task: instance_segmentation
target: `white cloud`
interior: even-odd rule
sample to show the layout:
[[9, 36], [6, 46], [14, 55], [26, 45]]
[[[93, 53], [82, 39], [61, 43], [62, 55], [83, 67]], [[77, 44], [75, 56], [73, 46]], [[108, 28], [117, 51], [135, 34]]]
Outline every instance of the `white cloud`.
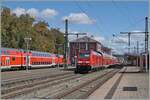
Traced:
[[20, 15], [25, 14], [26, 14], [26, 10], [23, 8], [18, 7], [18, 8], [15, 9], [11, 12], [13, 13], [17, 14], [15, 15], [19, 17]]
[[[115, 38], [111, 40], [111, 38], [107, 38], [102, 36], [98, 36], [93, 38], [98, 41], [99, 41], [105, 46], [112, 49], [112, 52], [115, 53], [119, 54], [120, 52], [120, 54], [124, 52], [124, 50], [122, 50], [122, 46], [126, 45], [127, 40], [126, 37], [118, 37], [116, 40]], [[120, 43], [124, 43], [122, 44], [120, 46]], [[119, 38], [119, 39], [118, 40], [118, 38]]]
[[100, 36], [95, 37], [93, 38], [98, 41], [103, 45], [107, 47], [111, 48], [111, 43], [110, 39], [105, 39], [107, 38]]
[[120, 44], [121, 43], [126, 44], [124, 43], [128, 43], [128, 38], [126, 37], [115, 37], [110, 41], [113, 43], [119, 43]]
[[105, 38], [100, 36], [96, 37], [93, 38], [98, 41], [103, 42], [105, 41]]
[[58, 13], [56, 10], [52, 9], [44, 9], [41, 13], [42, 16], [48, 18], [46, 17], [51, 17], [57, 15]]
[[116, 41], [116, 43], [118, 39], [118, 43], [119, 42], [124, 43], [128, 43], [128, 38], [126, 37], [118, 37], [118, 38]]
[[69, 16], [65, 16], [61, 19], [63, 20], [68, 19], [69, 21], [69, 22], [81, 24], [92, 24], [96, 21], [94, 20], [89, 18], [89, 16], [84, 13], [70, 13]]
[[39, 16], [39, 11], [37, 9], [33, 8], [29, 9], [25, 12], [28, 14], [33, 17], [35, 17]]
[[12, 13], [15, 13], [17, 17], [18, 15], [18, 17], [23, 14], [28, 14], [33, 17], [44, 18], [49, 18], [53, 16], [56, 16], [58, 13], [56, 10], [47, 8], [48, 9], [44, 9], [41, 11], [37, 10], [39, 9], [34, 8], [26, 9], [18, 7], [18, 8], [12, 10]]
[[134, 31], [130, 31], [133, 32], [143, 32], [139, 30], [132, 30]]

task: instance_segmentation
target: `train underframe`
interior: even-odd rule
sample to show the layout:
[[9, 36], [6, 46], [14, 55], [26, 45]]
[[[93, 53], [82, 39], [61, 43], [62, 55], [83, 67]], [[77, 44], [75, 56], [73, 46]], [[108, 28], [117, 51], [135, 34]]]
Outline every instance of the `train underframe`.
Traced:
[[75, 73], [87, 73], [92, 69], [91, 66], [83, 65], [85, 66], [77, 65], [76, 70], [75, 68]]
[[108, 67], [104, 66], [98, 66], [100, 67], [96, 66], [98, 67], [93, 67], [89, 65], [77, 65], [76, 70], [75, 68], [75, 73], [88, 73], [90, 71], [96, 71], [101, 69], [110, 68], [122, 68], [124, 66], [121, 64], [115, 64], [111, 65], [106, 66]]
[[97, 66], [93, 67], [89, 65], [78, 65], [75, 70], [75, 73], [88, 73], [90, 71], [96, 71], [102, 69], [106, 68], [103, 66], [99, 66], [95, 67]]

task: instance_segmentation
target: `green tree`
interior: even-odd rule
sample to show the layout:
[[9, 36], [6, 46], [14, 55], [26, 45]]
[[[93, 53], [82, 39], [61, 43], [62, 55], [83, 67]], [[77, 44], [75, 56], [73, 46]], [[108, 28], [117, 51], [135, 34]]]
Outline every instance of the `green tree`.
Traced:
[[[2, 42], [2, 47], [16, 48], [20, 48], [24, 49], [26, 48], [26, 44], [24, 40], [24, 38], [29, 37], [33, 38], [32, 39], [32, 41], [30, 43], [30, 48], [31, 50], [35, 50], [49, 52], [56, 52], [54, 51], [56, 44], [63, 44], [64, 42], [64, 33], [60, 32], [60, 30], [56, 28], [53, 28], [49, 29], [49, 26], [47, 22], [43, 21], [39, 21], [35, 23], [35, 19], [30, 16], [31, 15], [25, 14], [24, 14], [20, 16], [19, 17], [14, 14], [12, 14], [10, 9], [6, 7], [4, 7], [2, 8], [1, 17], [1, 28], [2, 36], [1, 34]], [[63, 53], [63, 48], [61, 52]]]

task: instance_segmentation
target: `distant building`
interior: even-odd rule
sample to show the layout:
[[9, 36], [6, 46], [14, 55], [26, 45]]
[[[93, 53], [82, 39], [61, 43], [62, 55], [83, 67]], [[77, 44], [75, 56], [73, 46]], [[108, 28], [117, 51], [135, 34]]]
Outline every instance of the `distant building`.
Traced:
[[111, 49], [104, 46], [98, 41], [93, 39], [93, 38], [86, 36], [79, 38], [75, 40], [71, 41], [69, 45], [70, 45], [70, 58], [73, 63], [74, 61], [74, 57], [77, 56], [79, 50], [89, 50], [93, 49], [95, 51], [99, 51], [104, 52], [108, 54], [111, 54]]

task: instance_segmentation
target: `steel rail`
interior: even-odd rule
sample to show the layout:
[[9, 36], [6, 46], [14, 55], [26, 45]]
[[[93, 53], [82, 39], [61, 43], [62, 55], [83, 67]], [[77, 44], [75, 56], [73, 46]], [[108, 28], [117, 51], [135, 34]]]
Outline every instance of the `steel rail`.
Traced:
[[64, 82], [77, 78], [81, 77], [79, 76], [74, 76], [73, 74], [71, 75], [65, 76], [60, 78], [60, 77], [56, 79], [53, 79], [53, 82], [52, 80], [48, 80], [50, 81], [48, 82], [45, 81], [44, 83], [42, 82], [37, 83], [37, 84], [38, 85], [34, 86], [36, 83], [34, 84], [30, 84], [28, 87], [27, 89], [25, 84], [25, 86], [23, 86], [23, 89], [19, 89], [18, 91], [18, 89], [15, 91], [2, 95], [2, 99], [6, 99], [13, 98], [19, 95], [25, 94], [33, 91], [43, 89], [44, 88], [53, 86], [61, 83]]
[[66, 73], [56, 74], [52, 74], [54, 75], [48, 74], [50, 75], [36, 76], [31, 76], [33, 77], [29, 76], [31, 77], [26, 77], [22, 79], [21, 78], [17, 78], [10, 81], [11, 80], [8, 80], [2, 81], [1, 85], [1, 89], [2, 88], [6, 86], [17, 84], [24, 82], [25, 82], [29, 81], [27, 82], [35, 80], [39, 80], [52, 77], [59, 76], [72, 73], [73, 72], [64, 72]]
[[[97, 81], [97, 80], [102, 78], [106, 76], [106, 75], [112, 73], [110, 72], [115, 72], [116, 74], [116, 70], [114, 70], [116, 69], [112, 70], [101, 75], [96, 77], [96, 78], [89, 80], [73, 88], [68, 90], [69, 91], [62, 92], [50, 98], [57, 99], [59, 99], [64, 98], [73, 93], [76, 91], [79, 91], [77, 90], [81, 89], [86, 86], [90, 84], [95, 81]], [[118, 73], [118, 70], [117, 71]]]

